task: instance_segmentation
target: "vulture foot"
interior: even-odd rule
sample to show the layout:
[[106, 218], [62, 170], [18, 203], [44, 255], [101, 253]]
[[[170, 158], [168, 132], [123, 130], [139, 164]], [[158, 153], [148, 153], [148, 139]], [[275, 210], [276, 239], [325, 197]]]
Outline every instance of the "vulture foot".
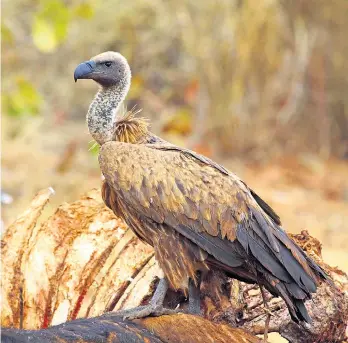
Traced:
[[263, 286], [259, 285], [263, 302], [264, 304], [264, 310], [267, 316], [266, 319], [265, 323], [264, 336], [264, 343], [267, 343], [268, 341], [268, 333], [270, 320], [273, 315], [268, 306], [267, 300], [265, 292], [263, 288]]
[[144, 318], [150, 316], [159, 316], [173, 314], [178, 313], [178, 311], [176, 310], [165, 308], [162, 305], [158, 306], [150, 304], [148, 304], [148, 305], [136, 307], [132, 309], [126, 310], [123, 317], [124, 321], [126, 319], [130, 320]]
[[142, 306], [137, 307], [132, 309], [121, 311], [118, 313], [125, 319], [133, 319], [142, 318], [150, 316], [158, 316], [177, 313], [179, 311], [175, 310], [166, 308], [163, 307], [163, 303], [168, 289], [168, 281], [164, 278], [162, 278], [159, 283], [153, 296], [148, 305]]

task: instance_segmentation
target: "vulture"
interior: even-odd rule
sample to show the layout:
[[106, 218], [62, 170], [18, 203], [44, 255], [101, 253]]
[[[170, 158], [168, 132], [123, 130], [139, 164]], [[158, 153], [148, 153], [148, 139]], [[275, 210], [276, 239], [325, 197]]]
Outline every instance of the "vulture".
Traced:
[[315, 292], [321, 280], [330, 281], [324, 272], [284, 231], [279, 217], [269, 205], [264, 201], [237, 176], [214, 161], [193, 151], [176, 146], [151, 133], [146, 119], [138, 117], [134, 111], [126, 112], [121, 110], [122, 104], [129, 90], [131, 82], [131, 71], [127, 61], [120, 53], [108, 51], [100, 54], [78, 65], [74, 73], [74, 79], [93, 79], [100, 87], [88, 110], [87, 123], [90, 134], [100, 146], [99, 164], [105, 178], [102, 188], [102, 196], [105, 203], [115, 214], [123, 219], [140, 239], [153, 247], [156, 259], [163, 273], [153, 297], [147, 305], [131, 309], [125, 317], [134, 318], [170, 313], [174, 310], [164, 308], [163, 301], [169, 287], [182, 290], [189, 297], [189, 311], [200, 314], [200, 279], [210, 271], [218, 270], [233, 278], [265, 287], [270, 293], [283, 299], [293, 320], [298, 323], [312, 322], [304, 303]]

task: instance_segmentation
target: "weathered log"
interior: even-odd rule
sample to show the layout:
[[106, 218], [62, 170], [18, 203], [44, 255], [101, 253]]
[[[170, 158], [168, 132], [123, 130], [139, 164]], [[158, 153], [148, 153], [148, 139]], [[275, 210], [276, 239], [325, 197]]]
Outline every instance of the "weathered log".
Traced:
[[[78, 318], [93, 317], [99, 316], [105, 312], [129, 308], [146, 302], [152, 293], [160, 272], [154, 259], [152, 249], [139, 241], [122, 221], [114, 216], [102, 203], [98, 190], [92, 191], [78, 201], [71, 204], [62, 204], [52, 216], [40, 225], [35, 224], [51, 193], [47, 190], [39, 193], [28, 210], [12, 225], [6, 231], [2, 241], [3, 278], [2, 283], [2, 310], [1, 317], [3, 326], [30, 329], [41, 329]], [[270, 322], [270, 332], [278, 332], [292, 342], [340, 342], [344, 339], [348, 316], [348, 279], [346, 274], [335, 268], [331, 268], [322, 261], [320, 243], [304, 231], [298, 235], [293, 235], [293, 239], [324, 268], [334, 281], [336, 288], [322, 283], [318, 291], [306, 305], [314, 323], [308, 327], [298, 326], [291, 321], [284, 303], [280, 298], [273, 298], [268, 293], [270, 310], [274, 313]], [[254, 334], [263, 334], [266, 316], [258, 287], [237, 282], [219, 273], [213, 273], [202, 286], [202, 307], [205, 318], [214, 322], [227, 324], [245, 329]], [[186, 306], [186, 298], [179, 292], [170, 292], [166, 300], [166, 305], [174, 308], [178, 306], [184, 310]]]
[[84, 319], [79, 319], [55, 326], [42, 330], [32, 330], [2, 329], [2, 343], [23, 343], [27, 342], [44, 343], [74, 343], [88, 342], [109, 343], [127, 343], [131, 342], [138, 343], [193, 343], [197, 342], [208, 343], [261, 343], [260, 339], [242, 330], [226, 325], [213, 323], [201, 317], [183, 314], [172, 315], [133, 321], [125, 321], [118, 315], [115, 312], [94, 318]]

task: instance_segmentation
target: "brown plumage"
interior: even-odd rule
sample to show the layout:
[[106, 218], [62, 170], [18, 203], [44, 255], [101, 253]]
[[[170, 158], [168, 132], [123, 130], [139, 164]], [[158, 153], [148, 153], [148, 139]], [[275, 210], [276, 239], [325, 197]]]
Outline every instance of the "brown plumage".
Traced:
[[315, 292], [320, 277], [324, 277], [323, 271], [282, 231], [277, 215], [270, 217], [262, 207], [270, 213], [270, 208], [253, 196], [253, 192], [235, 176], [209, 160], [192, 152], [162, 142], [138, 145], [125, 143], [118, 141], [105, 143], [101, 148], [99, 160], [105, 179], [102, 195], [105, 202], [116, 214], [125, 219], [138, 237], [154, 247], [158, 263], [174, 289], [187, 289], [189, 278], [195, 279], [197, 271], [204, 271], [214, 268], [222, 269], [231, 276], [247, 282], [257, 282], [263, 285], [274, 294], [282, 296], [286, 302], [294, 319], [310, 321], [302, 302]]
[[[230, 276], [249, 283], [258, 283], [264, 286], [273, 294], [281, 296], [285, 300], [294, 321], [311, 321], [303, 302], [316, 290], [320, 279], [326, 279], [324, 272], [290, 239], [282, 228], [278, 215], [263, 200], [235, 175], [213, 161], [192, 151], [177, 147], [159, 138], [147, 130], [147, 122], [128, 113], [127, 117], [116, 117], [108, 129], [114, 132], [112, 139], [102, 142], [99, 157], [100, 166], [105, 178], [101, 194], [106, 204], [115, 214], [123, 218], [140, 239], [153, 246], [159, 264], [172, 287], [186, 291], [189, 279], [195, 280], [198, 270], [203, 273], [211, 269], [219, 269], [224, 271]], [[90, 107], [99, 107], [95, 104]]]

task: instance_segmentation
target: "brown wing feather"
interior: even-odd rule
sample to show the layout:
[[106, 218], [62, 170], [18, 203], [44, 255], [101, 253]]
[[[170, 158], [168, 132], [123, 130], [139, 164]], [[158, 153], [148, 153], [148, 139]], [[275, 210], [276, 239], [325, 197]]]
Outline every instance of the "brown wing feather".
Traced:
[[[255, 198], [247, 186], [236, 176], [215, 163], [204, 157], [173, 146], [137, 145], [115, 142], [110, 142], [102, 146], [99, 159], [102, 171], [108, 183], [120, 196], [126, 204], [145, 217], [157, 223], [168, 225], [197, 245], [229, 268], [239, 267], [246, 261], [259, 265], [258, 270], [265, 270], [278, 279], [302, 289], [305, 293], [298, 291], [301, 296], [315, 291], [319, 275], [324, 276], [319, 267], [313, 269], [313, 263], [277, 224], [277, 218], [266, 204]], [[267, 214], [271, 215], [272, 221]]]
[[[206, 157], [198, 154], [190, 150], [178, 147], [162, 140], [161, 144], [157, 144], [155, 147], [156, 149], [170, 151], [177, 151], [193, 157], [203, 163], [209, 165], [214, 168], [218, 170], [223, 174], [227, 175], [231, 175], [236, 178], [238, 177], [227, 170], [227, 169], [217, 163]], [[240, 180], [249, 191], [252, 196], [258, 204], [264, 211], [277, 225], [281, 225], [281, 221], [278, 215], [268, 204], [242, 181]]]

